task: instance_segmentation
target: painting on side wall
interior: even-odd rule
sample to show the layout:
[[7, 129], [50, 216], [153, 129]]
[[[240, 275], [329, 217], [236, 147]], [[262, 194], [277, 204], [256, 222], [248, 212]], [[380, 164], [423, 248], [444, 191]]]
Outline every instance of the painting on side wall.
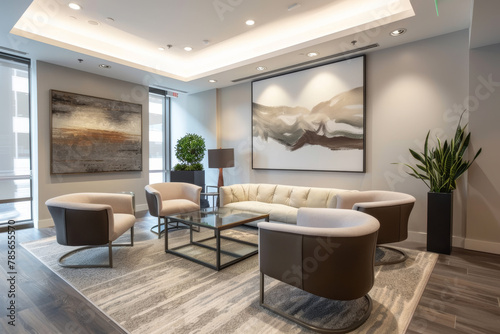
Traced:
[[252, 82], [252, 159], [253, 169], [365, 172], [365, 56], [353, 58]]
[[51, 174], [97, 173], [106, 172], [142, 171], [142, 105], [66, 92], [51, 90]]

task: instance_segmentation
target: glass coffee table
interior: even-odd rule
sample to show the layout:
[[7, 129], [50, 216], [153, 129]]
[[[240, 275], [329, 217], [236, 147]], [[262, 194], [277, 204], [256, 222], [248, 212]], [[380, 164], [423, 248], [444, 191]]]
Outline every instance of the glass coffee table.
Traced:
[[[189, 226], [189, 242], [173, 248], [169, 248], [169, 232], [165, 236], [165, 252], [173, 254], [187, 259], [215, 270], [220, 270], [258, 253], [258, 243], [248, 241], [226, 235], [220, 235], [223, 230], [229, 230], [247, 223], [260, 220], [269, 221], [269, 215], [227, 208], [207, 208], [202, 210], [167, 216], [165, 220], [169, 223], [181, 223]], [[255, 234], [249, 233], [238, 229], [237, 233], [241, 236], [247, 235], [255, 237]], [[209, 229], [208, 233], [201, 233], [201, 229]]]

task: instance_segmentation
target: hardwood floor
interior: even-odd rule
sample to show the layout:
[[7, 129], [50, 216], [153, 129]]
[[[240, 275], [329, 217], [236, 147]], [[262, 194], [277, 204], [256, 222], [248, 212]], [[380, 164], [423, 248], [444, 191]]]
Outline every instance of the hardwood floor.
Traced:
[[[44, 238], [55, 235], [55, 230], [51, 228], [39, 229], [30, 228], [28, 229], [16, 230], [15, 265], [14, 272], [8, 266], [8, 232], [0, 233], [0, 308], [2, 309], [0, 321], [0, 333], [49, 333], [53, 334], [60, 333], [90, 334], [97, 333], [127, 333], [96, 307], [88, 301], [67, 283], [49, 269], [20, 245], [20, 243]], [[7, 317], [11, 301], [15, 301], [15, 313], [12, 318]], [[8, 280], [14, 278], [13, 287]], [[15, 318], [14, 326], [8, 324]], [[12, 272], [16, 274], [7, 274]]]
[[407, 332], [408, 334], [421, 333], [460, 333], [475, 334], [500, 333], [500, 256], [496, 255], [454, 248], [451, 256], [441, 254], [430, 278]]
[[[37, 230], [31, 229], [16, 230], [16, 294], [15, 298], [16, 312], [16, 327], [9, 326], [5, 313], [10, 301], [8, 294], [10, 287], [8, 280], [7, 260], [7, 232], [0, 233], [0, 270], [2, 278], [0, 280], [0, 306], [3, 310], [0, 325], [0, 332], [17, 333], [127, 333], [116, 324], [63, 280], [18, 244], [55, 235], [55, 230], [51, 228]], [[422, 333], [431, 334], [461, 333], [474, 334], [500, 333], [500, 256], [454, 248], [451, 256], [440, 255], [429, 281], [407, 331], [408, 334]], [[409, 248], [424, 250], [422, 245], [406, 242], [397, 245]], [[156, 219], [142, 214], [139, 219], [151, 220], [151, 226], [155, 225]]]

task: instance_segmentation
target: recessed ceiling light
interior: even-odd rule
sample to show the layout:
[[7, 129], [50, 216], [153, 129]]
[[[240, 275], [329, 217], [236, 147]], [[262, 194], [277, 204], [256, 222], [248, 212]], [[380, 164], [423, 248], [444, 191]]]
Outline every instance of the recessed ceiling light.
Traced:
[[311, 52], [307, 53], [307, 56], [310, 57], [315, 57], [319, 55], [319, 53], [317, 52]]
[[405, 33], [408, 30], [405, 28], [400, 28], [398, 29], [397, 29], [391, 32], [390, 35], [394, 37], [399, 36]]
[[192, 47], [186, 46], [188, 47], [184, 47], [184, 50], [187, 51], [192, 51]]
[[263, 66], [258, 66], [256, 69], [259, 71], [263, 71], [267, 69], [267, 67]]
[[158, 47], [158, 50], [163, 51], [165, 51], [165, 48], [163, 47]]
[[93, 20], [89, 20], [88, 23], [95, 26], [99, 25], [99, 22]]
[[211, 83], [215, 83], [218, 81], [214, 79], [209, 79], [211, 80], [207, 80]]
[[115, 21], [112, 17], [108, 17], [105, 19], [109, 22], [114, 22]]
[[245, 25], [251, 26], [255, 24], [255, 21], [250, 19], [245, 22], [247, 24]]
[[100, 64], [99, 67], [102, 68], [107, 69], [111, 68], [111, 66], [106, 64]]
[[82, 7], [78, 4], [74, 3], [70, 3], [68, 4], [69, 8], [70, 8], [74, 10], [80, 10]]

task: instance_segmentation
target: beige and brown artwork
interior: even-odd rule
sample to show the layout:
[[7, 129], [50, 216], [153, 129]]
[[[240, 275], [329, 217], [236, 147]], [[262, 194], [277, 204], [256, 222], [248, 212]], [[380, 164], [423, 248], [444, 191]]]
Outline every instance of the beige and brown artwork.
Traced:
[[51, 174], [57, 174], [138, 171], [142, 171], [142, 105], [52, 90], [51, 95], [51, 109], [52, 113], [51, 126]]
[[365, 107], [364, 56], [332, 63], [259, 80], [252, 82], [252, 168], [260, 169], [365, 172]]

